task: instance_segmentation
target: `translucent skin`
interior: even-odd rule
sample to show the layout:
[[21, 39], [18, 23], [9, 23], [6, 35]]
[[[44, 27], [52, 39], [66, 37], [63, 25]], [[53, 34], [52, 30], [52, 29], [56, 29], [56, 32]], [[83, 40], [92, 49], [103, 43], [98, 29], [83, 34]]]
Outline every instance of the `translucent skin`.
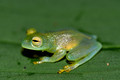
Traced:
[[[34, 33], [30, 33], [29, 33], [30, 29], [29, 29], [28, 33], [26, 34], [28, 34], [24, 41], [22, 43], [22, 47], [25, 48], [33, 50], [37, 50], [46, 51], [53, 53], [53, 56], [49, 57], [44, 57], [40, 58], [40, 61], [36, 61], [32, 63], [37, 64], [39, 64], [45, 62], [54, 62], [58, 61], [64, 57], [65, 56], [68, 61], [73, 61], [73, 63], [64, 67], [64, 68], [59, 70], [58, 73], [61, 73], [65, 71], [68, 72], [74, 69], [80, 65], [91, 59], [102, 47], [102, 45], [98, 42], [96, 40], [96, 36], [87, 35], [80, 32], [71, 30], [55, 32], [47, 33], [37, 33], [35, 30], [33, 31], [32, 30], [30, 31]], [[39, 40], [38, 42], [32, 42], [36, 40], [32, 40], [33, 38]], [[37, 43], [38, 43], [40, 44], [37, 45]], [[34, 45], [35, 43], [35, 46], [32, 45]]]

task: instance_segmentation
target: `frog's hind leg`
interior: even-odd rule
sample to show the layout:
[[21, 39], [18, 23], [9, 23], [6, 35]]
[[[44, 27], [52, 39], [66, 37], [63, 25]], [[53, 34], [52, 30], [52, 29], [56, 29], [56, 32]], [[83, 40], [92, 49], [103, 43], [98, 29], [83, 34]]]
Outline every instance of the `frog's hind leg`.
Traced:
[[82, 47], [81, 46], [77, 48], [78, 49], [73, 52], [67, 55], [66, 57], [70, 62], [70, 60], [75, 62], [73, 62], [73, 63], [64, 67], [64, 69], [61, 69], [57, 72], [60, 73], [61, 73], [65, 71], [68, 72], [74, 69], [80, 65], [91, 59], [101, 48], [103, 46], [98, 42], [94, 42], [96, 43], [89, 44]]

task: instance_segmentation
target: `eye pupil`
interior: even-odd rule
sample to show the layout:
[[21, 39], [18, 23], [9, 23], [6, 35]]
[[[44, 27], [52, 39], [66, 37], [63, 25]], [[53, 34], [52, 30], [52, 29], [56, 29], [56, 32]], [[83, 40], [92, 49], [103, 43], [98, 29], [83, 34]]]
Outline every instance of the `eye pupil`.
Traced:
[[35, 40], [32, 41], [36, 42], [40, 42], [41, 41]]

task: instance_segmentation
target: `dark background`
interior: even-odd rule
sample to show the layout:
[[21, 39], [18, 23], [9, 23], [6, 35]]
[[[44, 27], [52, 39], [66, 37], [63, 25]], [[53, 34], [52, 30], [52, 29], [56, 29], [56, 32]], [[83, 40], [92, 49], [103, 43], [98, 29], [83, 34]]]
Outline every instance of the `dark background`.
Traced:
[[[100, 42], [104, 44], [108, 43], [116, 45], [120, 45], [120, 1], [118, 0], [0, 0], [0, 79], [3, 80], [15, 80], [68, 80], [119, 80], [120, 68], [120, 57], [119, 59], [120, 54], [120, 50], [102, 50], [92, 59], [83, 65], [76, 69], [70, 72], [71, 73], [56, 74], [57, 71], [67, 64], [64, 59], [60, 62], [54, 63], [46, 63], [38, 65], [33, 65], [31, 59], [22, 55], [21, 50], [22, 52], [21, 45], [21, 41], [24, 39], [26, 30], [31, 27], [35, 28], [40, 32], [48, 32], [65, 29], [74, 29], [87, 32], [98, 36]], [[105, 65], [109, 62], [109, 66]]]

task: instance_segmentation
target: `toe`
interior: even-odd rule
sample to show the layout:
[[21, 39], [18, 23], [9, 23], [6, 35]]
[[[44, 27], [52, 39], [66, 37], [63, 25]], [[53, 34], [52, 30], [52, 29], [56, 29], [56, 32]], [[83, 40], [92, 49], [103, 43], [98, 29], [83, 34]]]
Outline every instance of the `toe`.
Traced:
[[40, 64], [44, 62], [41, 61], [34, 61], [33, 64]]
[[57, 72], [60, 74], [66, 70], [63, 69], [61, 69]]
[[33, 64], [38, 64], [37, 61], [34, 61]]
[[64, 70], [67, 72], [70, 72], [72, 69], [69, 68], [69, 69]]
[[63, 67], [65, 68], [64, 69], [68, 68], [70, 66], [67, 65]]

